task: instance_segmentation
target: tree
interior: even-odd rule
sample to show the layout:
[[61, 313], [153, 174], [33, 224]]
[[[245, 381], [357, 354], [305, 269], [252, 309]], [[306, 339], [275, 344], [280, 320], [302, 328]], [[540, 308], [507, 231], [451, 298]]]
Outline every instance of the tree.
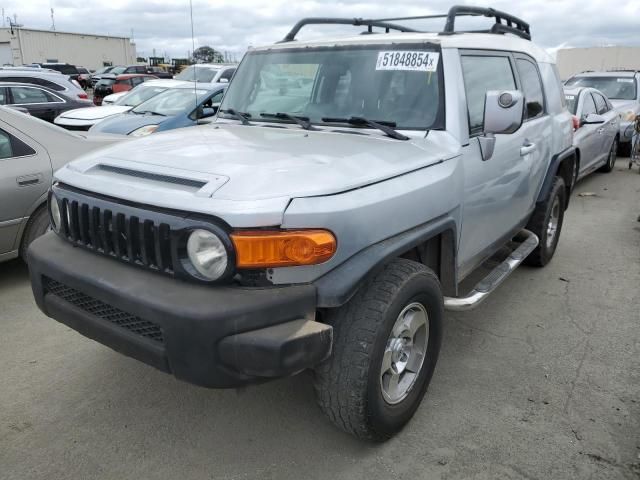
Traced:
[[223, 63], [224, 59], [223, 55], [219, 52], [209, 46], [202, 46], [196, 49], [195, 49], [192, 55], [192, 58], [195, 63]]

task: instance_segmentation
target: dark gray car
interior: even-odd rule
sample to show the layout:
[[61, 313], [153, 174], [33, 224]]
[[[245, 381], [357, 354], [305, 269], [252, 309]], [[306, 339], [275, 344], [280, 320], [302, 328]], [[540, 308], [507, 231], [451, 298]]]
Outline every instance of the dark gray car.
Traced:
[[93, 103], [89, 100], [85, 99], [78, 99], [64, 92], [57, 92], [45, 87], [29, 84], [6, 82], [0, 82], [0, 105], [11, 106], [18, 106], [25, 109], [33, 116], [51, 122], [59, 115], [64, 112], [70, 110], [87, 107], [93, 107]]

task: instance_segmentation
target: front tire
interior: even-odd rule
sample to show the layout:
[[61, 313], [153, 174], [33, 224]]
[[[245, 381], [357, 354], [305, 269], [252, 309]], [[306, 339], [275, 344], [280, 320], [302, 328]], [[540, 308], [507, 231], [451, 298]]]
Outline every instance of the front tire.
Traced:
[[343, 307], [330, 312], [328, 322], [334, 327], [334, 343], [332, 357], [315, 369], [315, 390], [320, 407], [330, 420], [341, 429], [362, 439], [384, 441], [399, 431], [410, 420], [420, 404], [433, 374], [442, 341], [443, 299], [439, 282], [435, 274], [424, 265], [405, 259], [395, 259], [379, 273], [367, 281], [353, 298]]
[[618, 145], [618, 141], [617, 136], [614, 140], [609, 153], [606, 164], [600, 168], [600, 171], [604, 173], [608, 173], [612, 171], [615, 165], [617, 157]]
[[532, 266], [542, 267], [549, 263], [555, 252], [562, 228], [566, 202], [566, 190], [564, 180], [560, 177], [555, 177], [551, 190], [545, 201], [538, 204], [526, 228], [538, 236], [539, 240], [539, 246], [526, 258], [525, 263]]

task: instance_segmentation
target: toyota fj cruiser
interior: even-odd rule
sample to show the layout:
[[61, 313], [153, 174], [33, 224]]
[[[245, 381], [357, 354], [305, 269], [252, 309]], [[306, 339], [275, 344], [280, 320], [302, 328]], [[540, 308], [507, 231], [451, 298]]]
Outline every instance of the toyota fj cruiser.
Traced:
[[[214, 123], [154, 136], [85, 156], [57, 172], [49, 200], [53, 231], [32, 244], [29, 261], [33, 290], [39, 307], [49, 316], [122, 353], [202, 387], [230, 388], [313, 369], [319, 405], [336, 425], [361, 438], [382, 440], [401, 429], [418, 407], [434, 372], [443, 334], [443, 310], [469, 310], [488, 296], [521, 262], [544, 267], [556, 249], [575, 174], [571, 116], [566, 109], [560, 81], [550, 56], [531, 42], [528, 23], [498, 10], [463, 6], [448, 11], [444, 32], [422, 33], [394, 20], [304, 19], [280, 43], [250, 50], [241, 62]], [[365, 35], [303, 43], [294, 41], [299, 30], [308, 24], [340, 24], [366, 28]], [[489, 17], [492, 27], [483, 33], [455, 31], [456, 18], [469, 15]], [[490, 258], [494, 267], [465, 292], [462, 281], [476, 275]]]

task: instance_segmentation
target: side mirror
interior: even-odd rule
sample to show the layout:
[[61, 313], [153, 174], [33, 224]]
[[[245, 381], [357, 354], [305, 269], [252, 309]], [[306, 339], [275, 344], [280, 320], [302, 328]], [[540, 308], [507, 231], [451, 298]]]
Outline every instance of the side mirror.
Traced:
[[229, 83], [229, 79], [225, 78], [220, 78], [218, 81], [218, 83]]
[[601, 115], [593, 113], [591, 113], [581, 118], [580, 122], [580, 126], [586, 125], [597, 124], [602, 124], [606, 122], [605, 118]]
[[199, 106], [196, 111], [195, 114], [195, 118], [196, 120], [213, 116], [217, 113], [218, 107], [219, 106], [207, 107]]
[[515, 90], [509, 90], [507, 91], [488, 91], [485, 96], [484, 119], [484, 135], [479, 138], [484, 161], [489, 160], [493, 155], [495, 144], [495, 134], [511, 134], [517, 131], [522, 125], [524, 116], [524, 107], [525, 103], [523, 94], [519, 91]]

